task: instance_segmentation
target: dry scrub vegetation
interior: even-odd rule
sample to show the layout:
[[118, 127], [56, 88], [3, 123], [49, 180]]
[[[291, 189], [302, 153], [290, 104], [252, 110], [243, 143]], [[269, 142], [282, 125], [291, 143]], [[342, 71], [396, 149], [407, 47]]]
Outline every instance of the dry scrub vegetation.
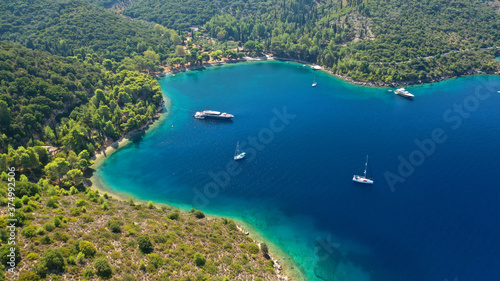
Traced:
[[[157, 209], [151, 201], [147, 206], [135, 204], [132, 199], [128, 202], [116, 200], [105, 194], [101, 195], [96, 191], [88, 190], [84, 193], [51, 187], [43, 198], [39, 195], [17, 199], [20, 220], [23, 226], [18, 228], [17, 243], [20, 247], [20, 259], [15, 276], [19, 280], [98, 280], [102, 279], [119, 280], [278, 280], [273, 266], [273, 262], [267, 254], [267, 246], [259, 245], [238, 229], [233, 220], [206, 218], [201, 211], [192, 210], [186, 213], [163, 206]], [[4, 244], [7, 238], [6, 225], [6, 207], [1, 207], [0, 235]], [[0, 248], [0, 260], [5, 264], [5, 248], [10, 245], [5, 245]], [[8, 280], [12, 280], [13, 274], [5, 271]]]

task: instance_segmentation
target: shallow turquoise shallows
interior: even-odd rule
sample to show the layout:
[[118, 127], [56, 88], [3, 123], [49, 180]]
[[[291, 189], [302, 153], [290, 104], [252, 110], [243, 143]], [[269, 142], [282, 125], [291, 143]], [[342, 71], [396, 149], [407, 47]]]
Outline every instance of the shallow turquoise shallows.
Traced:
[[[293, 258], [310, 280], [416, 280], [498, 280], [500, 276], [500, 206], [500, 77], [483, 75], [458, 78], [434, 84], [407, 88], [416, 98], [412, 101], [396, 95], [387, 88], [371, 88], [352, 85], [326, 74], [298, 64], [278, 62], [255, 62], [211, 68], [168, 76], [160, 80], [162, 88], [172, 101], [167, 120], [158, 127], [108, 158], [96, 173], [111, 189], [144, 199], [165, 202], [184, 208], [194, 207], [208, 213], [232, 217], [246, 221]], [[236, 115], [231, 122], [193, 119], [193, 113], [205, 109], [217, 110]], [[353, 174], [360, 174], [367, 154], [369, 156], [368, 175], [374, 175], [373, 187], [352, 182]], [[239, 162], [232, 161], [237, 141], [248, 156]], [[317, 87], [311, 86], [315, 79]]]

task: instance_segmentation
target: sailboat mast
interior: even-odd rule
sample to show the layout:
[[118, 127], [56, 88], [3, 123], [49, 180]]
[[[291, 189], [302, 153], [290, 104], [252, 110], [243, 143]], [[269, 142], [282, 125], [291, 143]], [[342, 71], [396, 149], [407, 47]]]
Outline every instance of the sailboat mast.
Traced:
[[235, 152], [235, 156], [238, 155], [239, 149], [239, 141], [237, 141], [237, 144]]
[[366, 179], [367, 167], [368, 160], [368, 156], [367, 154], [366, 162], [365, 163], [364, 176]]

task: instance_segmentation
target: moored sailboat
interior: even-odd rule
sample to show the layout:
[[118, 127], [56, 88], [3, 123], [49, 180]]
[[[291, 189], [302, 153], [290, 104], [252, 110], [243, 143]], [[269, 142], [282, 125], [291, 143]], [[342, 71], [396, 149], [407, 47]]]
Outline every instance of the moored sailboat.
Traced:
[[245, 152], [240, 151], [239, 146], [239, 142], [238, 140], [237, 144], [234, 157], [234, 160], [240, 160], [244, 158], [246, 154]]
[[352, 180], [359, 183], [368, 184], [372, 184], [374, 183], [373, 178], [367, 178], [367, 172], [368, 158], [368, 154], [367, 156], [364, 169], [363, 176], [358, 175], [354, 175]]

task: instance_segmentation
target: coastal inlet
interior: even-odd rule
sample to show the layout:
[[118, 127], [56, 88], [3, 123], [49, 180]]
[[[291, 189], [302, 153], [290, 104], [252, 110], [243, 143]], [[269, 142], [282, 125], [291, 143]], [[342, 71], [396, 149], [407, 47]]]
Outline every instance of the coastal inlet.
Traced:
[[[168, 203], [186, 209], [197, 206], [204, 212], [239, 219], [280, 248], [310, 280], [405, 280], [412, 281], [453, 279], [456, 275], [461, 280], [496, 280], [500, 274], [497, 255], [500, 250], [500, 225], [491, 222], [500, 220], [498, 205], [500, 194], [494, 175], [498, 173], [500, 133], [498, 121], [500, 117], [500, 77], [484, 75], [471, 76], [407, 88], [416, 98], [412, 101], [387, 91], [396, 89], [364, 87], [350, 84], [328, 74], [297, 63], [269, 62], [253, 62], [189, 71], [160, 79], [161, 88], [171, 100], [168, 119], [154, 130], [109, 157], [95, 173], [110, 189], [146, 200]], [[392, 189], [384, 178], [384, 173], [391, 172], [397, 175], [400, 156], [406, 159], [419, 147], [415, 144], [430, 138], [437, 127], [446, 133], [446, 140], [436, 145], [435, 149]], [[353, 182], [352, 178], [366, 159], [368, 154], [374, 185], [364, 185]], [[193, 113], [210, 109], [234, 115], [230, 122], [193, 119]], [[271, 131], [270, 122], [284, 111], [295, 118], [275, 122], [280, 131]], [[244, 159], [234, 162], [235, 147], [238, 142], [241, 150], [248, 153]], [[463, 115], [454, 111], [455, 106], [472, 106], [476, 109]], [[490, 96], [471, 105], [470, 96], [476, 93]], [[459, 116], [461, 123], [459, 127], [445, 118]], [[232, 164], [231, 170], [240, 172], [232, 175], [226, 170]]]

